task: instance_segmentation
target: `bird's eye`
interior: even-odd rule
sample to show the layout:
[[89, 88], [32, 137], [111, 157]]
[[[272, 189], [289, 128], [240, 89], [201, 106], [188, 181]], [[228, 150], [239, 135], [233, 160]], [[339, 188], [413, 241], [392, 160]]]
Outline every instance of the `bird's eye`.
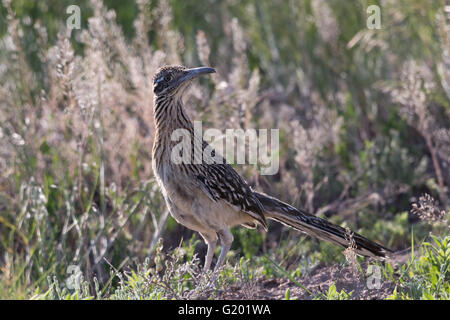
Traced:
[[173, 79], [172, 75], [169, 74], [164, 77], [164, 81], [169, 82]]

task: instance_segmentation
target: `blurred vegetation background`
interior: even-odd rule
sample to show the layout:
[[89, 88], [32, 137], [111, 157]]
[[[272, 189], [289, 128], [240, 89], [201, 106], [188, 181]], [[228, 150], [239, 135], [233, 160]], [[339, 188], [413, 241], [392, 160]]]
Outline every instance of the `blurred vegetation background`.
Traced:
[[[193, 85], [186, 102], [192, 119], [204, 121], [204, 128], [280, 128], [280, 170], [275, 176], [259, 176], [257, 166], [235, 167], [253, 187], [278, 197], [287, 202], [353, 229], [396, 250], [408, 248], [413, 237], [419, 243], [431, 232], [448, 234], [447, 226], [424, 223], [409, 209], [425, 192], [439, 201], [432, 203], [443, 210], [449, 207], [450, 167], [450, 10], [443, 0], [326, 1], [322, 0], [211, 0], [61, 1], [3, 0], [0, 15], [0, 298], [24, 298], [47, 287], [48, 275], [65, 281], [69, 265], [79, 266], [87, 280], [98, 279], [101, 285], [111, 284], [111, 271], [134, 267], [153, 253], [159, 236], [163, 236], [165, 249], [175, 249], [182, 239], [193, 244], [200, 237], [175, 223], [167, 212], [151, 171], [151, 149], [153, 140], [152, 91], [151, 78], [156, 69], [164, 64], [209, 65], [219, 70], [212, 78]], [[270, 255], [286, 269], [306, 272], [316, 266], [345, 260], [339, 248], [301, 236], [279, 225], [272, 224], [270, 233], [236, 228], [233, 249], [236, 256]], [[67, 7], [74, 4], [81, 8], [81, 30], [66, 30]], [[368, 6], [374, 4], [381, 8], [381, 29], [367, 29]], [[199, 243], [195, 252], [203, 253], [206, 247]]]

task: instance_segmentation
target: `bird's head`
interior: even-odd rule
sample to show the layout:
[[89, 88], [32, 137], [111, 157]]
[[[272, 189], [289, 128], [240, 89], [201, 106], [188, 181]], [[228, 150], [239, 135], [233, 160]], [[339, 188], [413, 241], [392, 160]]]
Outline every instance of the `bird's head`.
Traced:
[[214, 68], [204, 67], [192, 68], [190, 69], [183, 66], [165, 66], [158, 69], [154, 76], [153, 81], [153, 89], [155, 96], [161, 96], [165, 95], [168, 96], [172, 96], [182, 94], [185, 89], [190, 84], [191, 80], [199, 76], [210, 73], [215, 73]]

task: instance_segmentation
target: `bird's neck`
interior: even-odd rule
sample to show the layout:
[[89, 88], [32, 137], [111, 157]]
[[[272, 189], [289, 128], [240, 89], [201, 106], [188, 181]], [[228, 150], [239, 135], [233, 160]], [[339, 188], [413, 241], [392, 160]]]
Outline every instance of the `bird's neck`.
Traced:
[[156, 128], [156, 132], [162, 134], [160, 133], [166, 132], [170, 135], [173, 130], [180, 129], [186, 129], [190, 131], [193, 130], [193, 126], [192, 122], [187, 114], [181, 97], [162, 96], [155, 99], [154, 107], [154, 116]]
[[189, 117], [186, 112], [181, 98], [173, 97], [157, 97], [154, 102], [155, 135], [152, 153], [156, 165], [158, 166], [165, 163], [170, 163], [167, 161], [163, 161], [164, 157], [168, 156], [175, 145], [180, 142], [172, 140], [172, 135], [176, 129], [180, 129], [184, 130], [182, 133], [188, 132], [191, 137], [191, 141], [195, 139], [195, 137], [193, 125]]

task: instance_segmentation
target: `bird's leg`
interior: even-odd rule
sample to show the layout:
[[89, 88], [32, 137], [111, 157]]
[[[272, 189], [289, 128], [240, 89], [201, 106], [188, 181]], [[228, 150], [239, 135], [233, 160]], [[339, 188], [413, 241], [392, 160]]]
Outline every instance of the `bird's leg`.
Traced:
[[[212, 260], [217, 243], [218, 238], [216, 233], [215, 232], [207, 233], [203, 233], [205, 232], [201, 233], [200, 234], [204, 240], [208, 247], [205, 259], [203, 270], [203, 272], [201, 276], [202, 281], [200, 282], [208, 281], [207, 285], [206, 283], [206, 288], [214, 288], [214, 281], [208, 280], [207, 279], [208, 272], [210, 269], [210, 265], [211, 267]], [[192, 290], [202, 290], [203, 286], [201, 285], [196, 288]]]
[[209, 234], [201, 233], [200, 233], [203, 238], [208, 246], [207, 253], [205, 257], [205, 261], [203, 270], [205, 272], [209, 270], [212, 262], [212, 260], [216, 246], [217, 242], [217, 234], [213, 233], [207, 233]]
[[228, 229], [223, 229], [218, 232], [218, 234], [221, 244], [222, 248], [217, 262], [214, 270], [214, 274], [215, 274], [223, 263], [229, 250], [230, 250], [232, 242], [233, 242], [233, 236], [230, 230]]
[[[230, 250], [233, 239], [233, 235], [229, 229], [223, 229], [218, 232], [217, 235], [220, 241], [222, 248], [217, 262], [213, 272], [212, 276], [208, 285], [209, 288], [215, 288], [216, 286], [216, 281], [217, 273], [224, 261], [229, 250]], [[209, 250], [207, 255], [208, 257], [209, 252]], [[206, 261], [205, 264], [206, 266]]]

